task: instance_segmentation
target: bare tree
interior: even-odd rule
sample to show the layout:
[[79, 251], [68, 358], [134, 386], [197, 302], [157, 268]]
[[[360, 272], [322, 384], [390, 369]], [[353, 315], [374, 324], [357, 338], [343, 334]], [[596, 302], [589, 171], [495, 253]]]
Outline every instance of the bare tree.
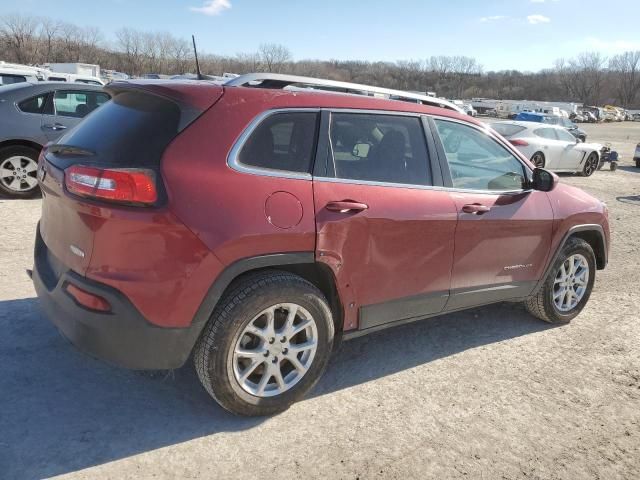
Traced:
[[58, 35], [61, 28], [61, 23], [57, 20], [49, 18], [43, 18], [41, 23], [40, 36], [40, 40], [44, 47], [41, 58], [44, 63], [54, 62], [54, 50]]
[[634, 104], [640, 90], [640, 50], [633, 52], [627, 52], [613, 57], [609, 63], [609, 70], [615, 72], [617, 79], [617, 98], [623, 107], [627, 108]]
[[291, 52], [284, 46], [273, 43], [266, 43], [260, 45], [258, 52], [263, 66], [266, 71], [276, 73], [280, 73], [286, 63], [290, 61], [292, 58]]
[[133, 29], [124, 27], [116, 32], [117, 45], [124, 58], [124, 70], [134, 75], [140, 75], [143, 69], [143, 65], [141, 65], [143, 57], [142, 51], [143, 49], [143, 41], [141, 33]]
[[33, 63], [36, 59], [38, 44], [37, 40], [39, 33], [40, 19], [34, 16], [30, 16], [13, 14], [2, 17], [0, 21], [0, 35], [10, 54], [18, 63]]

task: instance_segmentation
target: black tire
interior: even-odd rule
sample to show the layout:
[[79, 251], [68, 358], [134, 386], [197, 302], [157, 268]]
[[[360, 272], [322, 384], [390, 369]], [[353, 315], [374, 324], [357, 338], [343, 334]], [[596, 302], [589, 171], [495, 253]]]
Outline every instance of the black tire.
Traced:
[[[0, 166], [2, 166], [5, 161], [13, 157], [25, 157], [32, 161], [37, 165], [39, 153], [40, 152], [30, 147], [22, 146], [7, 146], [9, 147], [0, 148]], [[17, 180], [12, 180], [10, 184], [6, 186], [4, 179], [0, 179], [0, 192], [6, 196], [14, 198], [29, 198], [34, 196], [40, 192], [38, 184], [27, 190], [18, 191], [9, 187]], [[23, 173], [35, 179], [37, 174], [37, 170], [29, 172], [25, 172]]]
[[635, 164], [636, 168], [640, 168], [640, 159], [636, 160], [635, 159]]
[[599, 159], [597, 152], [591, 152], [585, 161], [581, 175], [587, 177], [591, 176], [598, 168]]
[[[594, 252], [590, 245], [585, 240], [574, 237], [568, 240], [562, 249], [557, 259], [554, 263], [544, 283], [535, 295], [525, 300], [524, 304], [529, 313], [538, 318], [546, 322], [554, 324], [563, 324], [568, 323], [580, 313], [588, 301], [595, 281], [596, 264]], [[561, 312], [556, 306], [553, 300], [555, 279], [563, 263], [572, 255], [579, 253], [585, 257], [589, 267], [589, 277], [584, 295], [574, 308], [566, 312]]]
[[[325, 370], [332, 350], [334, 335], [334, 325], [330, 308], [323, 294], [314, 285], [300, 277], [283, 271], [271, 270], [245, 276], [231, 285], [217, 306], [195, 347], [194, 354], [195, 367], [200, 381], [209, 394], [225, 409], [235, 414], [250, 416], [272, 415], [283, 411], [306, 394], [317, 382]], [[273, 305], [287, 302], [296, 303], [308, 311], [315, 320], [318, 335], [317, 350], [308, 370], [294, 386], [280, 394], [269, 397], [255, 396], [245, 390], [236, 378], [233, 369], [233, 350], [245, 328], [260, 312]]]
[[534, 165], [535, 166], [539, 168], [544, 168], [546, 161], [545, 157], [543, 153], [538, 151], [539, 152], [534, 153], [532, 157], [531, 156], [531, 161]]

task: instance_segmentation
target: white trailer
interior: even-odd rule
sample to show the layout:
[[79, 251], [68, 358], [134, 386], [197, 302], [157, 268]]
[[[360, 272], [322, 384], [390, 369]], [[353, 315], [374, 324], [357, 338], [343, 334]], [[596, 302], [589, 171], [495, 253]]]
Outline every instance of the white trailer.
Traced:
[[52, 72], [72, 74], [81, 76], [86, 77], [100, 77], [100, 66], [98, 65], [81, 63], [51, 63], [46, 65]]

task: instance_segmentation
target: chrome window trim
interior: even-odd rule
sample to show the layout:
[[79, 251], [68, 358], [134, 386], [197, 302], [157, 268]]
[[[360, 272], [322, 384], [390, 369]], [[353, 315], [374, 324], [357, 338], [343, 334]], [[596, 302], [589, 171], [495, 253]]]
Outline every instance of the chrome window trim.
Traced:
[[248, 139], [259, 125], [270, 116], [285, 113], [298, 113], [302, 112], [315, 113], [319, 114], [322, 109], [318, 108], [282, 108], [267, 110], [260, 113], [248, 124], [235, 142], [227, 157], [227, 165], [232, 169], [241, 173], [270, 177], [294, 179], [309, 180], [313, 178], [311, 173], [293, 172], [281, 170], [258, 167], [242, 164], [239, 160], [239, 154]]
[[532, 191], [532, 189], [522, 190], [480, 190], [456, 188], [429, 185], [407, 184], [374, 181], [360, 180], [345, 179], [333, 177], [313, 177], [313, 181], [332, 183], [351, 184], [355, 185], [400, 188], [442, 191], [456, 193], [467, 193], [493, 195], [518, 195]]
[[[287, 113], [305, 112], [318, 113], [325, 111], [332, 113], [376, 114], [396, 116], [410, 116], [418, 118], [426, 117], [459, 123], [468, 126], [488, 135], [496, 141], [500, 140], [491, 134], [488, 126], [480, 126], [451, 117], [436, 115], [430, 115], [418, 112], [410, 112], [387, 110], [340, 108], [336, 107], [324, 108], [304, 107], [293, 107], [289, 108], [278, 108], [264, 111], [257, 115], [245, 128], [234, 144], [227, 157], [227, 165], [232, 169], [238, 172], [254, 175], [281, 178], [319, 181], [323, 182], [385, 187], [440, 191], [492, 195], [517, 195], [533, 191], [532, 189], [510, 190], [483, 190], [427, 185], [358, 180], [323, 176], [315, 177], [309, 173], [292, 172], [274, 169], [269, 169], [245, 165], [238, 161], [239, 153], [249, 137], [261, 122], [272, 115]], [[526, 168], [528, 172], [532, 173], [528, 166], [523, 163], [520, 158], [515, 157]], [[507, 150], [512, 152], [508, 146]], [[499, 143], [504, 145], [504, 141]]]

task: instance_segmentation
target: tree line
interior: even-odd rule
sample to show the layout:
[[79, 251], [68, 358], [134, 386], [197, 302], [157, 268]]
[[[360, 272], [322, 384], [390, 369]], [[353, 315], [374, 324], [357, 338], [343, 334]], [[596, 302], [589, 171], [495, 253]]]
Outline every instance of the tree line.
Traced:
[[[525, 99], [549, 101], [572, 101], [592, 105], [611, 103], [628, 108], [640, 108], [640, 51], [626, 52], [609, 58], [597, 52], [586, 52], [569, 59], [556, 59], [554, 67], [536, 72], [523, 72], [516, 70], [486, 71], [476, 59], [465, 56], [430, 56], [421, 60], [404, 60], [393, 62], [349, 60], [294, 60], [288, 47], [266, 42], [255, 52], [238, 54], [233, 56], [202, 53], [199, 59], [203, 73], [219, 75], [224, 72], [243, 73], [265, 71], [309, 76], [376, 85], [404, 90], [437, 92], [438, 96], [450, 98], [466, 98]], [[0, 60], [31, 65], [60, 62], [78, 62], [95, 64], [134, 76], [140, 76], [146, 73], [177, 74], [195, 71], [193, 51], [189, 40], [177, 37], [168, 32], [148, 32], [130, 28], [120, 28], [112, 41], [107, 41], [97, 27], [84, 27], [44, 17], [13, 14], [0, 16]]]

